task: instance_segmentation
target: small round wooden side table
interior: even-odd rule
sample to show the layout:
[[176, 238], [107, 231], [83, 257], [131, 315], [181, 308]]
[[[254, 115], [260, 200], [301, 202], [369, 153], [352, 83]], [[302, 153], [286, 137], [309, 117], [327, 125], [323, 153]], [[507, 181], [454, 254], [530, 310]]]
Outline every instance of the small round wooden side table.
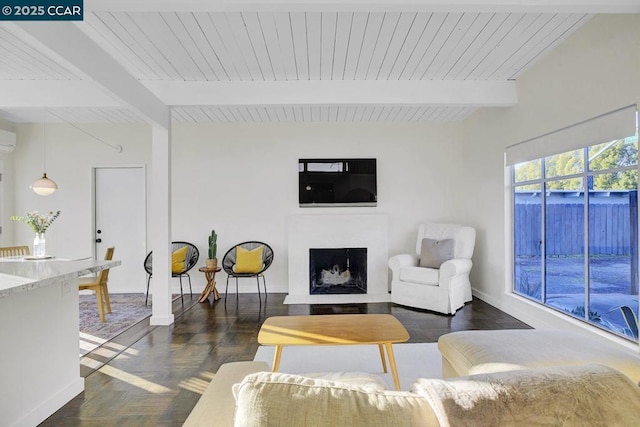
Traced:
[[214, 301], [215, 301], [221, 298], [216, 287], [215, 277], [215, 273], [221, 271], [220, 267], [214, 268], [202, 267], [198, 270], [204, 273], [207, 283], [199, 299], [199, 302], [204, 302], [208, 299], [209, 295], [213, 293]]

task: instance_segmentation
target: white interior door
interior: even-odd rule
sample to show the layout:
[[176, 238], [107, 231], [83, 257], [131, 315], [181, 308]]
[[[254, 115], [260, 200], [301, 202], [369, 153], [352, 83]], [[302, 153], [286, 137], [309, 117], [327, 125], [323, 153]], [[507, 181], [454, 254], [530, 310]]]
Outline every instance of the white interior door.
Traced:
[[95, 255], [97, 259], [103, 259], [106, 249], [111, 246], [115, 246], [114, 259], [122, 260], [122, 265], [111, 270], [109, 274], [109, 292], [114, 293], [137, 293], [146, 291], [146, 274], [143, 267], [143, 263], [146, 255], [146, 210], [145, 171], [144, 167], [98, 167], [94, 169], [95, 188]]

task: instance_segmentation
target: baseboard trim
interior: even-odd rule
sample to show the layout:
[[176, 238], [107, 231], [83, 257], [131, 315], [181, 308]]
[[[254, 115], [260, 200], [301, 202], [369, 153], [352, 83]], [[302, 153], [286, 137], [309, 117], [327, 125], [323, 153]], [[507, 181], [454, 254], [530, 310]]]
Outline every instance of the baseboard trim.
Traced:
[[152, 315], [150, 318], [150, 325], [155, 326], [167, 326], [173, 324], [175, 319], [173, 314], [170, 315], [165, 317], [157, 316]]
[[16, 426], [31, 425], [35, 426], [40, 424], [74, 398], [84, 391], [84, 378], [77, 377], [66, 386], [58, 391], [50, 398], [38, 406], [34, 408], [28, 413], [18, 420], [17, 420], [10, 426]]
[[514, 294], [505, 293], [500, 300], [476, 289], [472, 289], [473, 296], [497, 308], [536, 329], [561, 329], [589, 335], [593, 337], [604, 338], [611, 342], [636, 352], [640, 352], [640, 346], [630, 341], [612, 334], [583, 322], [561, 314], [554, 310]]
[[285, 297], [284, 304], [333, 304], [366, 303], [391, 302], [390, 294], [385, 293], [383, 294], [346, 294], [324, 295], [292, 295], [290, 294]]

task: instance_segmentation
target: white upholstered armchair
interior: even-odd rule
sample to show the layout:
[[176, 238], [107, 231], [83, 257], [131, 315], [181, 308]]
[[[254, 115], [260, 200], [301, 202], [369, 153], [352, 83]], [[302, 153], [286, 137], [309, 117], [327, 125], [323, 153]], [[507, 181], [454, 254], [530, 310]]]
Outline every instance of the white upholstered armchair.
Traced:
[[392, 272], [392, 302], [402, 305], [425, 309], [447, 314], [453, 314], [467, 302], [471, 301], [472, 297], [469, 276], [472, 265], [471, 258], [474, 250], [476, 233], [474, 228], [460, 225], [427, 223], [419, 225], [415, 254], [403, 254], [390, 257], [388, 264]]

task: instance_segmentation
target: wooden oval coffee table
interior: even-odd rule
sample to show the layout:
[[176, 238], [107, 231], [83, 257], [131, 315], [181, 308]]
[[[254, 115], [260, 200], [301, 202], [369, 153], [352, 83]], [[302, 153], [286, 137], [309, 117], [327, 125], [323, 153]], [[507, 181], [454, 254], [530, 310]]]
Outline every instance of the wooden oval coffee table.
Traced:
[[353, 345], [374, 344], [378, 345], [384, 372], [387, 372], [385, 357], [385, 347], [387, 353], [396, 390], [401, 390], [392, 345], [393, 343], [404, 342], [409, 339], [409, 334], [402, 324], [393, 316], [388, 314], [346, 314], [342, 315], [279, 316], [267, 318], [260, 329], [258, 336], [258, 342], [262, 345], [272, 345], [276, 346], [273, 367], [273, 373], [278, 370], [283, 347], [293, 345]]

